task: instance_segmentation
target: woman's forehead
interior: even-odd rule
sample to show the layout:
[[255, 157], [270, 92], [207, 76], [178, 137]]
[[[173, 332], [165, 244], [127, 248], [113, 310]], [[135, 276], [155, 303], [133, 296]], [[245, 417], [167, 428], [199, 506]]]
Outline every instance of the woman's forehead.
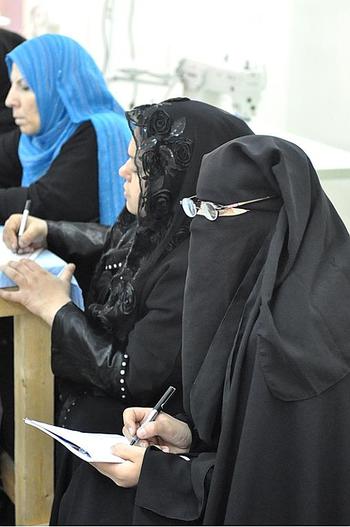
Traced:
[[23, 78], [23, 76], [21, 72], [16, 63], [13, 62], [10, 76], [11, 82], [16, 82], [21, 79]]
[[130, 157], [134, 158], [136, 153], [136, 143], [134, 138], [131, 138], [131, 139], [129, 143], [128, 149], [128, 153]]

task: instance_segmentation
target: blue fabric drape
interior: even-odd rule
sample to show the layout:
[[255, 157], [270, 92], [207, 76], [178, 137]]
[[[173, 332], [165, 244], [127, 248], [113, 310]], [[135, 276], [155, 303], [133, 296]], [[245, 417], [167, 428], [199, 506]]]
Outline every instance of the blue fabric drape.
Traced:
[[61, 35], [47, 34], [26, 41], [8, 54], [5, 59], [10, 73], [14, 62], [35, 94], [41, 122], [40, 131], [34, 135], [21, 134], [19, 146], [19, 155], [23, 168], [22, 186], [28, 186], [45, 174], [54, 160], [59, 154], [61, 148], [84, 121], [91, 121], [97, 135], [99, 183], [100, 223], [111, 225], [125, 204], [121, 179], [118, 175], [119, 167], [127, 160], [127, 149], [131, 134], [122, 108], [109, 91], [102, 74], [90, 55], [75, 40]]

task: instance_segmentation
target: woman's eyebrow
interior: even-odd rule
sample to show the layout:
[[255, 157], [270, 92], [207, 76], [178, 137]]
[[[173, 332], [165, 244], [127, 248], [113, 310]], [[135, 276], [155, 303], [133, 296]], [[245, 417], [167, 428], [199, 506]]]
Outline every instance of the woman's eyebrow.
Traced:
[[25, 82], [26, 84], [26, 81], [24, 77], [18, 77], [20, 78], [12, 79], [11, 80], [12, 83], [20, 84], [21, 82]]

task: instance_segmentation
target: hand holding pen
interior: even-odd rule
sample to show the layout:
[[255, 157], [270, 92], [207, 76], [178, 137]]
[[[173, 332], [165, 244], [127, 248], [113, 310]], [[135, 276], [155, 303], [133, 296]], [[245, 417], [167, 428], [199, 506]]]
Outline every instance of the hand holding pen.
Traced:
[[[192, 435], [188, 425], [184, 422], [177, 419], [162, 411], [157, 413], [155, 417], [153, 410], [162, 403], [162, 399], [156, 404], [154, 409], [138, 407], [127, 408], [123, 413], [124, 423], [123, 433], [128, 437], [133, 436], [132, 445], [137, 444], [138, 441], [142, 441], [142, 446], [155, 445], [159, 446], [164, 451], [172, 453], [185, 453], [189, 451], [192, 440]], [[167, 391], [163, 397], [167, 398]]]
[[[146, 418], [142, 420], [140, 427], [142, 427], [146, 424], [151, 422], [155, 420], [161, 411], [163, 410], [164, 406], [176, 390], [173, 386], [170, 386], [163, 395], [160, 399], [154, 406], [146, 417]], [[135, 445], [140, 441], [139, 437], [135, 434], [130, 441], [130, 445]]]
[[48, 229], [46, 221], [36, 217], [29, 215], [29, 204], [27, 200], [23, 214], [13, 214], [6, 220], [3, 231], [3, 240], [7, 247], [11, 249], [15, 253], [21, 254], [30, 253], [38, 249], [47, 248], [47, 235]]

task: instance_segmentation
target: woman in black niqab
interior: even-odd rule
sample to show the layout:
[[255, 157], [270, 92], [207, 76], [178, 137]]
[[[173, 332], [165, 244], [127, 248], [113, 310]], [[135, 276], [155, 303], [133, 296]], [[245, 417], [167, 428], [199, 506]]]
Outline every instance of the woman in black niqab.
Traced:
[[[245, 206], [250, 212], [230, 217], [221, 217], [212, 222], [199, 215], [192, 220], [188, 275], [185, 294], [183, 333], [183, 361], [184, 405], [197, 440], [192, 444], [192, 462], [186, 463], [174, 456], [149, 449], [145, 456], [137, 494], [136, 523], [165, 523], [164, 517], [176, 523], [191, 522], [213, 525], [345, 525], [350, 521], [350, 456], [347, 443], [350, 432], [350, 344], [349, 318], [350, 314], [350, 247], [349, 234], [321, 187], [316, 173], [308, 157], [296, 146], [281, 139], [263, 136], [253, 136], [234, 140], [204, 157], [197, 189], [197, 199], [224, 205], [268, 196], [272, 198]], [[157, 503], [158, 483], [152, 479], [151, 466], [160, 481], [161, 505]], [[152, 493], [146, 489], [152, 480]]]

